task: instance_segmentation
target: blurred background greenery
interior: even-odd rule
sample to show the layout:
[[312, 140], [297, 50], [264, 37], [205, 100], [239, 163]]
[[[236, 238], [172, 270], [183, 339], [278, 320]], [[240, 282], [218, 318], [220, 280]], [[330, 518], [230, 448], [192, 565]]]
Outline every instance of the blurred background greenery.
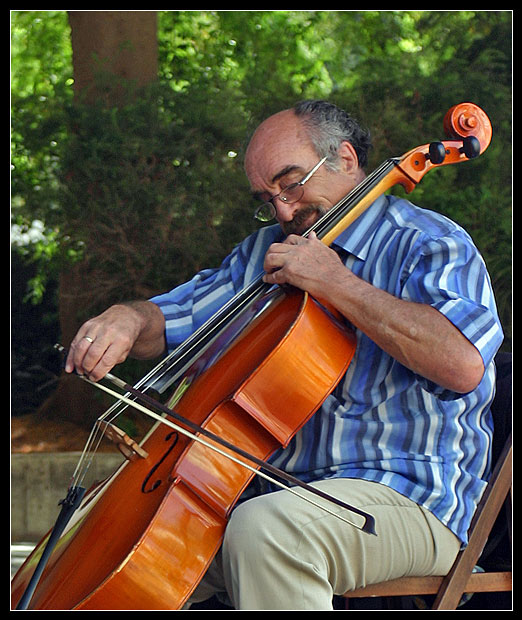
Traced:
[[[256, 228], [241, 160], [250, 132], [265, 117], [304, 98], [326, 98], [346, 108], [372, 131], [374, 145], [369, 171], [390, 156], [398, 156], [420, 144], [444, 138], [441, 119], [456, 102], [471, 101], [485, 109], [493, 124], [493, 141], [481, 158], [463, 165], [445, 167], [428, 174], [409, 199], [419, 205], [446, 214], [466, 228], [484, 256], [491, 275], [506, 336], [504, 348], [511, 349], [511, 102], [512, 16], [511, 11], [174, 11], [140, 12], [140, 21], [151, 20], [152, 30], [130, 25], [132, 35], [117, 42], [118, 65], [86, 45], [107, 22], [107, 12], [11, 11], [12, 245], [12, 407], [15, 415], [33, 412], [45, 401], [42, 415], [67, 416], [89, 425], [94, 414], [82, 395], [82, 409], [75, 414], [67, 390], [58, 398], [57, 363], [51, 348], [58, 339], [67, 345], [82, 321], [118, 301], [147, 297], [169, 289], [192, 276], [197, 269], [217, 266], [232, 247]], [[150, 63], [151, 75], [133, 76], [133, 61], [124, 55], [134, 45], [138, 54], [153, 53], [158, 64]], [[129, 365], [123, 376], [143, 375], [143, 365]], [[81, 76], [89, 81], [90, 93], [77, 89]], [[110, 12], [122, 20], [132, 12]], [[85, 62], [92, 63], [86, 79]]]

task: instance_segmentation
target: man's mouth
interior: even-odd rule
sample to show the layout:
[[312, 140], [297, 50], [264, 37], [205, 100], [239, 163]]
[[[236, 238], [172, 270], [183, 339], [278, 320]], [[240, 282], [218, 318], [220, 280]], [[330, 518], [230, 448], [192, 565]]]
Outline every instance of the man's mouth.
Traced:
[[326, 213], [327, 209], [320, 205], [307, 205], [309, 206], [302, 207], [294, 216], [290, 222], [284, 222], [280, 224], [286, 235], [294, 234], [301, 235], [309, 229], [320, 217]]

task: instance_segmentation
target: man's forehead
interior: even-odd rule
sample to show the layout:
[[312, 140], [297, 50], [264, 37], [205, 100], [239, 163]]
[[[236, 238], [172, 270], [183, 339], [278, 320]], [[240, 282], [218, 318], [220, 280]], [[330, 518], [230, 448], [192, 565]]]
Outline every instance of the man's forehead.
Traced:
[[257, 186], [262, 179], [264, 183], [274, 183], [281, 177], [294, 171], [299, 172], [306, 171], [305, 164], [309, 154], [315, 152], [299, 118], [291, 110], [287, 110], [270, 117], [260, 125], [254, 134], [247, 149], [245, 160], [245, 169], [253, 187]]
[[257, 156], [262, 155], [266, 151], [277, 149], [294, 148], [298, 145], [303, 145], [309, 143], [310, 141], [300, 119], [296, 116], [292, 110], [285, 110], [270, 117], [261, 123], [254, 133], [248, 146], [246, 155], [253, 154]]
[[[267, 189], [273, 189], [277, 187], [277, 183], [286, 177], [295, 180], [299, 180], [308, 172], [307, 158], [303, 157], [301, 161], [298, 163], [294, 153], [289, 153], [287, 158], [283, 156], [279, 159], [274, 159], [268, 161], [264, 164], [258, 160], [253, 162], [250, 167], [245, 168], [254, 195], [265, 193]], [[285, 163], [289, 161], [294, 161], [294, 163]]]

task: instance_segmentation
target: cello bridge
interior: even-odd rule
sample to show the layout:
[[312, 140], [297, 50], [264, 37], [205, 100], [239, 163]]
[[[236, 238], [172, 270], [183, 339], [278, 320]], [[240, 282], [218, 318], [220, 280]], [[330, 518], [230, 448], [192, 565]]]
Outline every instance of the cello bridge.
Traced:
[[100, 421], [99, 420], [98, 425], [102, 430], [105, 436], [115, 444], [126, 459], [130, 461], [135, 461], [141, 458], [147, 458], [148, 454], [142, 447], [127, 434], [123, 430], [111, 423]]

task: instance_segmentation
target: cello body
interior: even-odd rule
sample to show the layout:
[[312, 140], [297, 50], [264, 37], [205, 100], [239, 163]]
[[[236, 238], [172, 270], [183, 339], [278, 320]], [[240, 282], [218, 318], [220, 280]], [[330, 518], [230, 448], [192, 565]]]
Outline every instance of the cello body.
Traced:
[[[60, 539], [42, 576], [31, 602], [32, 609], [97, 609], [114, 610], [137, 609], [178, 609], [182, 607], [203, 576], [221, 544], [229, 515], [242, 492], [255, 474], [206, 447], [158, 424], [141, 445], [148, 457], [125, 462], [113, 475], [90, 490]], [[224, 350], [220, 357], [192, 381], [175, 407], [177, 412], [264, 460], [279, 448], [287, 445], [295, 433], [316, 411], [344, 374], [355, 350], [355, 336], [313, 299], [299, 291], [283, 292], [271, 292], [254, 307], [247, 329], [231, 327], [231, 342], [218, 343]], [[13, 583], [13, 605], [22, 594], [45, 544], [45, 538], [15, 576]]]

